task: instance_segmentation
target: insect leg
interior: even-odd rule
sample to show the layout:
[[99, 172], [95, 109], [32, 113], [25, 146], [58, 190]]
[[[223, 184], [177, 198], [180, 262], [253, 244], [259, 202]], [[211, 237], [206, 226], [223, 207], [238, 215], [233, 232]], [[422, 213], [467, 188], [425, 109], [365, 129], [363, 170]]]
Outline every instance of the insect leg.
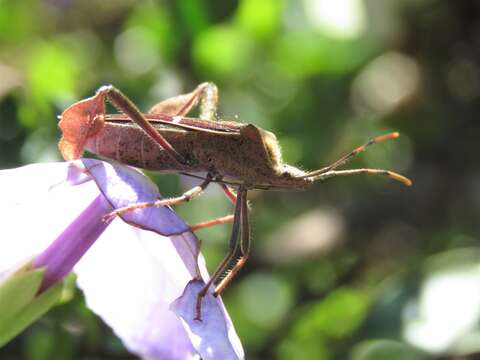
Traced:
[[383, 175], [389, 177], [394, 180], [398, 181], [404, 184], [404, 185], [411, 186], [412, 184], [411, 180], [397, 173], [391, 171], [380, 169], [360, 168], [362, 169], [340, 170], [341, 171], [336, 170], [332, 170], [312, 177], [313, 181], [320, 180], [324, 180], [332, 177], [339, 176], [348, 176], [358, 174], [364, 174]]
[[169, 153], [169, 155], [182, 165], [187, 165], [187, 162], [183, 156], [175, 150], [171, 144], [156, 130], [139, 110], [132, 101], [119, 90], [111, 85], [107, 85], [100, 88], [96, 93], [107, 97], [108, 100], [117, 108], [128, 116], [139, 126], [159, 145]]
[[242, 231], [242, 219], [241, 221], [243, 204], [244, 201], [246, 204], [246, 195], [247, 191], [244, 189], [240, 189], [235, 208], [231, 237], [230, 237], [228, 254], [224, 258], [201, 291], [197, 294], [196, 313], [195, 320], [201, 320], [201, 304], [202, 300], [206, 295], [211, 285], [216, 282], [221, 275], [224, 274], [240, 247], [240, 242], [238, 241], [239, 235]]
[[221, 187], [228, 199], [234, 204], [235, 204], [237, 199], [237, 195], [230, 187], [225, 184], [221, 183], [223, 184], [220, 184]]
[[190, 228], [194, 231], [208, 227], [218, 225], [224, 224], [228, 223], [233, 222], [234, 216], [235, 215], [231, 214], [229, 215], [228, 215], [211, 220], [200, 223], [199, 224], [191, 225]]
[[[215, 114], [218, 92], [216, 85], [210, 82], [206, 82], [197, 86], [195, 90], [187, 94], [183, 94], [161, 101], [150, 109], [149, 113], [154, 114], [162, 113], [174, 116], [185, 116], [200, 102], [200, 118], [203, 119], [212, 120]], [[209, 110], [213, 108], [213, 111]]]
[[200, 184], [187, 191], [183, 194], [177, 197], [157, 200], [158, 201], [137, 203], [124, 207], [118, 208], [110, 213], [104, 218], [108, 219], [123, 214], [123, 213], [154, 206], [158, 207], [163, 206], [171, 206], [176, 205], [183, 202], [187, 202], [200, 195], [204, 190], [208, 186], [212, 180], [211, 176], [207, 174], [207, 178]]
[[233, 267], [229, 270], [227, 274], [220, 282], [215, 289], [214, 295], [216, 296], [220, 295], [225, 288], [231, 281], [233, 278], [244, 265], [249, 257], [250, 245], [250, 234], [248, 216], [248, 205], [246, 196], [247, 194], [246, 190], [239, 192], [241, 206], [240, 221], [241, 222], [240, 226], [241, 234], [239, 250], [240, 250], [240, 257], [236, 261]]
[[213, 83], [207, 83], [204, 90], [200, 96], [200, 112], [199, 117], [203, 120], [215, 120], [217, 108], [218, 98], [218, 90], [217, 86]]

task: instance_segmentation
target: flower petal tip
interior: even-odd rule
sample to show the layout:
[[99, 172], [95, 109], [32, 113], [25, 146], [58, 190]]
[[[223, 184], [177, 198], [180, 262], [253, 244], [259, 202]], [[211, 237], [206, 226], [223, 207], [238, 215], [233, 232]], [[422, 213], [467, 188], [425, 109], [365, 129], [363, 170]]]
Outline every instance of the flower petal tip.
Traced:
[[181, 320], [195, 348], [200, 354], [203, 359], [244, 359], [244, 353], [243, 348], [220, 298], [214, 296], [210, 290], [201, 301], [201, 320], [196, 319], [196, 307], [199, 292], [204, 288], [205, 284], [203, 281], [194, 279], [188, 283], [182, 295], [171, 304], [171, 309]]

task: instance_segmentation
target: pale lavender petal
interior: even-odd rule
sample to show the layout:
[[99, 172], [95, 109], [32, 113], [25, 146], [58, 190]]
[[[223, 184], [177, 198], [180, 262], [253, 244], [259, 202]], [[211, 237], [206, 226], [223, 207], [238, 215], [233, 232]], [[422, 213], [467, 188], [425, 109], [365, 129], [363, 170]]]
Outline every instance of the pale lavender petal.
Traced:
[[239, 339], [234, 329], [231, 321], [220, 299], [215, 297], [210, 291], [202, 301], [201, 312], [201, 321], [195, 320], [196, 312], [197, 294], [205, 285], [204, 281], [192, 280], [187, 286], [182, 296], [172, 303], [172, 310], [181, 318], [186, 329], [194, 346], [204, 360], [225, 359], [223, 360], [244, 359], [244, 353]]
[[169, 237], [169, 241], [170, 240], [180, 256], [184, 264], [189, 271], [192, 278], [208, 278], [208, 273], [205, 267], [199, 266], [199, 240], [193, 232], [185, 232], [179, 235], [173, 235]]
[[[208, 277], [202, 256], [198, 256], [199, 242], [186, 224], [169, 207], [142, 209], [126, 216], [126, 220], [139, 228], [132, 227], [119, 219], [114, 220], [76, 266], [79, 286], [84, 290], [88, 305], [106, 321], [123, 340], [128, 349], [144, 358], [155, 359], [189, 359], [199, 350], [207, 360], [211, 354], [225, 355], [225, 359], [243, 357], [243, 351], [229, 319], [219, 298], [211, 305], [207, 299], [203, 315], [210, 320], [202, 326], [191, 324], [186, 315], [187, 307], [179, 307], [183, 322], [169, 309], [171, 303], [185, 293], [177, 303], [188, 302], [192, 307], [188, 310], [194, 312], [197, 288], [184, 286], [193, 278]], [[57, 266], [56, 274], [63, 273], [91, 244], [104, 228], [101, 217], [107, 211], [104, 206], [93, 201], [102, 193], [114, 208], [121, 207], [134, 203], [154, 200], [160, 197], [155, 186], [138, 171], [119, 165], [110, 165], [97, 160], [83, 160], [88, 172], [78, 163], [44, 164], [0, 172], [0, 199], [5, 200], [0, 208], [4, 239], [0, 244], [0, 272], [46, 249], [54, 239], [63, 239], [83, 221], [93, 224], [86, 243], [72, 244], [65, 250], [63, 241], [55, 242], [36, 262], [40, 265], [48, 265], [48, 258]], [[92, 175], [100, 188], [88, 178], [87, 173]], [[172, 235], [163, 238], [159, 233]]]
[[201, 316], [201, 321], [195, 319], [196, 315], [197, 294], [205, 285], [204, 281], [193, 280], [188, 283], [182, 296], [172, 303], [172, 310], [181, 318], [193, 344], [204, 360], [226, 359], [225, 360], [243, 359], [245, 355], [240, 340], [235, 332], [233, 325], [220, 299], [216, 297], [210, 292], [202, 299]]
[[27, 165], [17, 168], [0, 170], [0, 194], [2, 197], [2, 202], [6, 202], [14, 204], [29, 203], [36, 198], [47, 195], [53, 191], [56, 187], [78, 185], [89, 181], [90, 177], [82, 171], [83, 165], [78, 162], [57, 162], [55, 163], [40, 163]]
[[[91, 159], [81, 159], [90, 174], [94, 179], [101, 191], [115, 208], [143, 202], [151, 202], [161, 198], [156, 186], [151, 180], [136, 169], [116, 163], [107, 163]], [[199, 250], [199, 242], [195, 235], [191, 232], [189, 226], [169, 207], [150, 207], [127, 212], [121, 216], [126, 222], [140, 228], [153, 231], [159, 234], [167, 236], [172, 235], [171, 239], [190, 272], [192, 278], [200, 277], [197, 262]]]
[[170, 303], [182, 294], [184, 286], [192, 278], [189, 271], [169, 238], [161, 236], [153, 232], [141, 230], [131, 226], [116, 218], [100, 238], [80, 261], [75, 268], [78, 278], [78, 285], [84, 292], [88, 306], [106, 322], [122, 340], [128, 349], [143, 358], [154, 359], [190, 359], [196, 352], [180, 321], [169, 309]]
[[71, 163], [61, 162], [63, 163], [54, 163], [34, 164], [14, 169], [0, 170], [0, 198], [2, 202], [0, 209], [0, 217], [2, 221], [2, 239], [0, 243], [0, 272], [6, 271], [27, 260], [46, 249], [99, 194], [99, 190], [93, 181], [88, 181], [84, 173]]
[[[155, 201], [161, 198], [156, 185], [138, 170], [113, 162], [111, 164], [92, 159], [82, 159], [83, 163], [90, 174], [95, 180], [101, 191], [112, 204], [113, 208], [119, 208], [138, 203]], [[166, 236], [180, 234], [190, 230], [187, 224], [169, 207], [151, 207], [128, 212], [121, 216], [127, 222], [132, 223], [145, 229], [155, 231]]]
[[102, 218], [113, 210], [110, 205], [102, 195], [98, 195], [96, 199], [77, 217], [47, 249], [34, 259], [32, 265], [37, 268], [44, 267], [46, 268], [44, 279], [41, 288], [45, 289], [61, 279], [71, 271], [73, 267], [99, 237], [108, 226], [107, 222]]
[[[125, 214], [124, 219], [143, 229], [150, 229], [158, 233], [171, 235], [166, 241], [176, 249], [177, 254], [173, 258], [163, 252], [152, 251], [152, 245], [159, 246], [159, 238], [152, 238], [149, 254], [146, 259], [141, 260], [143, 265], [148, 264], [148, 258], [158, 253], [158, 265], [162, 264], [163, 269], [160, 275], [164, 279], [157, 279], [153, 288], [166, 281], [175, 284], [176, 294], [173, 298], [161, 292], [157, 293], [153, 298], [167, 300], [137, 307], [148, 313], [146, 317], [144, 312], [137, 318], [142, 318], [140, 336], [132, 340], [128, 331], [119, 330], [125, 320], [106, 315], [105, 310], [110, 309], [107, 303], [103, 309], [98, 311], [107, 323], [111, 325], [131, 350], [147, 357], [162, 353], [159, 358], [170, 358], [166, 355], [171, 349], [167, 345], [171, 340], [172, 335], [178, 336], [180, 320], [171, 318], [172, 314], [165, 307], [181, 295], [188, 281], [193, 278], [200, 279], [200, 273], [204, 279], [209, 278], [202, 258], [198, 256], [199, 246], [198, 240], [185, 223], [168, 207], [154, 208], [152, 207]], [[151, 202], [161, 197], [155, 186], [136, 170], [117, 164], [110, 165], [90, 160], [84, 160], [84, 164], [103, 192], [115, 207], [121, 207], [140, 202]], [[206, 316], [210, 318], [207, 326], [197, 327], [193, 333], [189, 323], [183, 323], [191, 341], [195, 340], [194, 345], [197, 351], [203, 351], [205, 357], [212, 353], [225, 358], [243, 358], [243, 350], [229, 318], [224, 309], [220, 299], [214, 299], [214, 306], [207, 306]], [[190, 277], [181, 279], [176, 272], [167, 271], [175, 258], [190, 273]], [[161, 314], [165, 320], [161, 323], [155, 323], [155, 337], [146, 336], [152, 331], [146, 327], [147, 320], [155, 320]], [[144, 349], [145, 341], [149, 344], [154, 344], [153, 348]], [[149, 342], [160, 335], [161, 341]], [[131, 296], [136, 297], [142, 291], [134, 292]], [[151, 235], [142, 235], [142, 244], [145, 238]], [[193, 292], [196, 290], [189, 287], [187, 291]], [[122, 297], [127, 301], [128, 297], [123, 293]], [[143, 256], [137, 255], [135, 261]], [[93, 296], [97, 296], [99, 292], [95, 291]], [[83, 283], [89, 286], [91, 281]], [[195, 308], [193, 303], [190, 311]], [[138, 267], [134, 265], [129, 270]], [[93, 273], [98, 274], [98, 270]]]

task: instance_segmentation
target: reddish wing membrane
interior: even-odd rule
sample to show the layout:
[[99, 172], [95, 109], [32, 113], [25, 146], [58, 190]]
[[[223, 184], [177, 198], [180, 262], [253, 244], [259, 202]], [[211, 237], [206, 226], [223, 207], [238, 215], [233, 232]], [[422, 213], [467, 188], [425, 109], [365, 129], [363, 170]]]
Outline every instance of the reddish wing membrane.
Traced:
[[78, 102], [72, 105], [62, 113], [59, 126], [63, 134], [58, 146], [65, 160], [72, 160], [79, 159], [83, 152], [84, 146], [88, 138], [98, 133], [103, 128], [103, 117], [96, 115], [105, 113], [105, 105], [102, 96], [98, 94], [94, 96]]

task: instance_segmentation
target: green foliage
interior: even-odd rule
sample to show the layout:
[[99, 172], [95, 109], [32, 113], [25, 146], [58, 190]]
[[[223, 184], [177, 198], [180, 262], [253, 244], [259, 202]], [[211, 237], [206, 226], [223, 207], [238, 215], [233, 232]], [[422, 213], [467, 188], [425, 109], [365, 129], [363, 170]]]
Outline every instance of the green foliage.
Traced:
[[238, 77], [246, 71], [251, 64], [253, 47], [250, 40], [246, 34], [239, 29], [230, 25], [221, 25], [212, 27], [198, 35], [194, 44], [193, 50], [193, 59], [203, 74], [208, 77]]
[[45, 118], [37, 116], [40, 114], [52, 116], [51, 103], [64, 98], [70, 99], [75, 87], [75, 80], [78, 76], [77, 64], [69, 49], [60, 43], [56, 44], [51, 42], [39, 42], [32, 47], [28, 54], [26, 68], [26, 73], [29, 83], [29, 94], [28, 98], [31, 102], [28, 107], [23, 107], [22, 116], [19, 118], [23, 126], [30, 128], [38, 127], [38, 121]]
[[353, 289], [343, 288], [339, 288], [328, 295], [327, 298], [308, 307], [300, 318], [299, 325], [293, 329], [294, 336], [304, 337], [313, 334], [321, 334], [328, 338], [341, 338], [349, 335], [360, 325], [366, 314], [368, 307], [368, 296], [362, 292]]
[[145, 44], [145, 46], [151, 47], [151, 51], [157, 52], [167, 59], [173, 59], [181, 44], [179, 33], [175, 28], [174, 22], [167, 10], [160, 6], [148, 3], [135, 9], [129, 17], [125, 27], [127, 29], [136, 28], [136, 27], [140, 28], [147, 33], [148, 40]]
[[354, 348], [351, 356], [351, 360], [381, 360], [385, 359], [398, 360], [420, 360], [425, 359], [425, 357], [413, 349], [401, 343], [389, 340], [371, 340], [358, 345]]
[[22, 270], [9, 277], [0, 284], [0, 346], [4, 345], [47, 311], [57, 303], [61, 294], [62, 285], [61, 282], [38, 295], [36, 294], [42, 282], [44, 270], [39, 269], [31, 271], [29, 270]]
[[349, 40], [339, 40], [330, 38], [319, 34], [315, 32], [305, 31], [300, 32], [291, 32], [281, 38], [276, 47], [274, 54], [274, 59], [282, 71], [293, 76], [306, 77], [321, 73], [336, 73], [340, 74], [348, 72], [361, 65], [371, 54], [366, 43], [361, 41]]
[[283, 1], [269, 0], [260, 1], [248, 0], [241, 1], [236, 14], [236, 19], [239, 25], [251, 34], [260, 40], [268, 40], [274, 36], [280, 27], [283, 7]]
[[352, 334], [360, 325], [365, 317], [369, 302], [367, 295], [357, 290], [346, 288], [339, 288], [327, 296], [324, 300], [312, 303], [300, 310], [301, 314], [297, 317], [294, 325], [287, 336], [280, 345], [278, 352], [280, 358], [286, 358], [296, 353], [299, 358], [306, 359], [319, 356], [322, 359], [330, 359], [332, 354], [332, 350], [328, 350], [334, 342], [352, 336]]

